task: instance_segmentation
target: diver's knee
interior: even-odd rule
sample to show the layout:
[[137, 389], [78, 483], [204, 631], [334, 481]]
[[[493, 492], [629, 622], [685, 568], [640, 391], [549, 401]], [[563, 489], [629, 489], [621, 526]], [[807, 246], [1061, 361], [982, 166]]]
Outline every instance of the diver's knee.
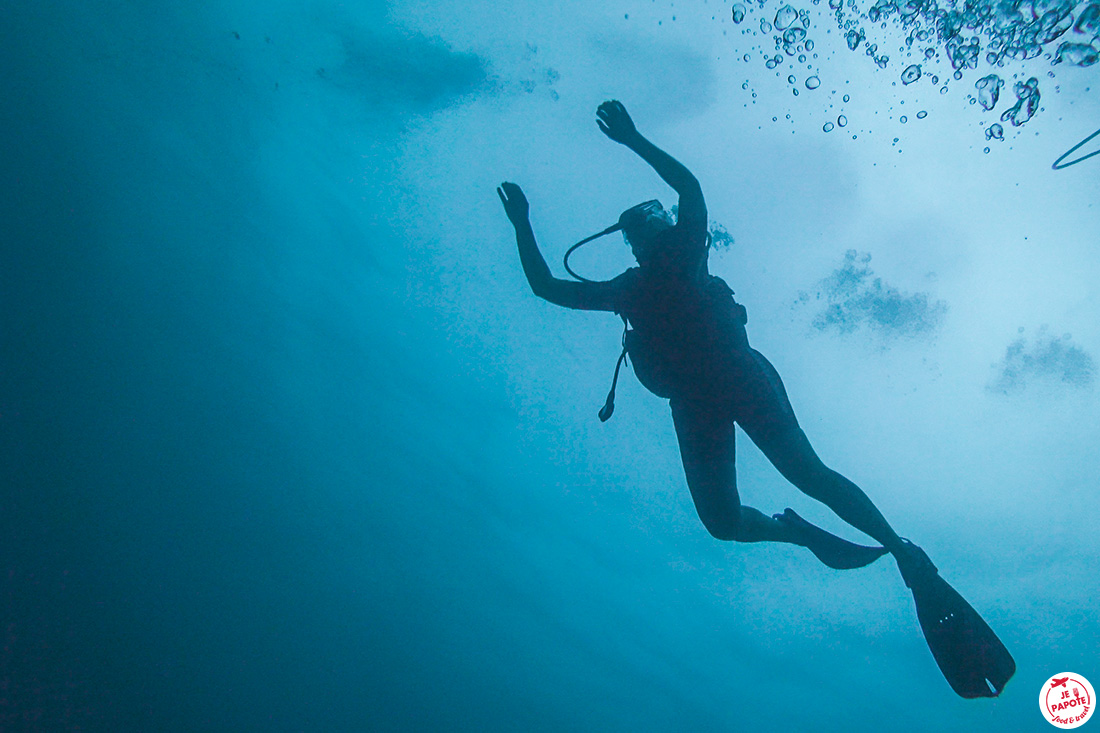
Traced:
[[710, 535], [716, 539], [723, 541], [738, 541], [740, 535], [741, 525], [739, 516], [732, 513], [726, 513], [720, 516], [706, 516], [700, 515], [703, 524]]
[[829, 494], [834, 488], [836, 472], [829, 469], [820, 459], [799, 461], [785, 467], [781, 472], [787, 480], [806, 494], [816, 499]]

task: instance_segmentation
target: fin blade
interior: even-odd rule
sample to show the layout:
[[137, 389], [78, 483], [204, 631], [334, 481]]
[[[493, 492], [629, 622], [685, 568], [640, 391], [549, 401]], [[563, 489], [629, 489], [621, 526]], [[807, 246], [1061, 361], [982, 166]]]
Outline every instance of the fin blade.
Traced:
[[959, 593], [938, 575], [933, 575], [913, 589], [918, 618], [929, 647], [942, 673], [954, 691], [963, 698], [997, 697], [1016, 670], [1015, 662], [1005, 646], [984, 620]]

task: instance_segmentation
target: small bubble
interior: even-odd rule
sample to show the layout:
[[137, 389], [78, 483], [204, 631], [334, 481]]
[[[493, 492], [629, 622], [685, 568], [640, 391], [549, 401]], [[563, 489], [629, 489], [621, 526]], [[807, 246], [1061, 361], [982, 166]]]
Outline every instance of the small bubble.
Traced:
[[796, 78], [794, 75], [790, 75], [789, 77], [788, 75], [788, 83], [793, 84], [797, 83], [796, 82]]
[[945, 86], [941, 87], [940, 92], [941, 95], [949, 93], [948, 92], [948, 88], [945, 84]]
[[987, 154], [990, 152], [990, 148], [988, 146], [984, 148], [983, 152], [986, 154]]
[[923, 110], [918, 112], [916, 116], [917, 116], [918, 119], [923, 119], [927, 117], [928, 112]]
[[748, 63], [751, 59], [750, 54], [747, 54], [747, 53], [743, 56], [743, 60]]
[[832, 131], [834, 128], [834, 126], [832, 122], [826, 122], [823, 126], [823, 131], [827, 133]]
[[820, 86], [820, 79], [816, 76], [812, 76], [807, 78], [805, 84], [806, 88], [811, 90], [816, 89]]
[[837, 125], [840, 127], [845, 127], [848, 121], [845, 115], [840, 115], [837, 120]]
[[850, 99], [849, 95], [845, 94], [843, 97], [843, 102], [847, 103], [848, 101], [849, 103]]

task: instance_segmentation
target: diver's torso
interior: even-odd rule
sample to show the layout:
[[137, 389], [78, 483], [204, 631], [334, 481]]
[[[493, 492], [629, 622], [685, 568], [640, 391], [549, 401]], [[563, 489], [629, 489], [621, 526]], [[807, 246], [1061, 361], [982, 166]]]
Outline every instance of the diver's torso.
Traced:
[[715, 396], [734, 387], [730, 382], [733, 363], [749, 348], [745, 329], [746, 315], [743, 307], [735, 302], [732, 292], [723, 279], [707, 274], [704, 260], [695, 271], [645, 267], [628, 270], [621, 312], [627, 317], [633, 330], [628, 333], [627, 348], [636, 374], [644, 386], [661, 397]]

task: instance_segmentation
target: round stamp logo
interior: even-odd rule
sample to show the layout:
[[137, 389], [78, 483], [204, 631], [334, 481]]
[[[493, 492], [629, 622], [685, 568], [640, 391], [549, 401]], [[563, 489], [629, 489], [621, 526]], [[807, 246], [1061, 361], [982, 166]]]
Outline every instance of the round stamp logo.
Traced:
[[1039, 701], [1043, 715], [1053, 725], [1059, 728], [1068, 729], [1076, 728], [1082, 725], [1091, 717], [1095, 703], [1095, 694], [1092, 686], [1084, 677], [1078, 674], [1065, 672], [1057, 674], [1047, 680], [1040, 692]]

